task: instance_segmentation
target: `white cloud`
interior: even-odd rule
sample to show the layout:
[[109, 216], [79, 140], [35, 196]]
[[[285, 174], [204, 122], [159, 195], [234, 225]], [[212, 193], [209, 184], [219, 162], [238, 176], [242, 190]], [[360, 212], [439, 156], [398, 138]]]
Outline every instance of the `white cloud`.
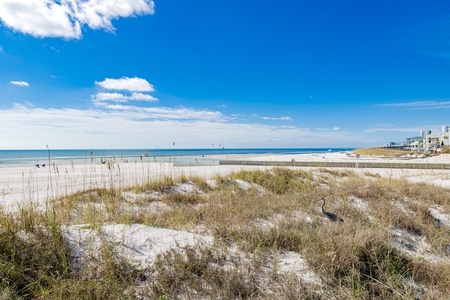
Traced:
[[292, 119], [291, 117], [287, 116], [278, 117], [274, 117], [260, 116], [256, 114], [252, 114], [253, 117], [259, 118], [263, 120], [268, 120], [285, 121], [291, 121]]
[[150, 95], [145, 94], [141, 93], [133, 92], [130, 98], [131, 100], [142, 101], [157, 101], [158, 99]]
[[3, 141], [1, 147], [10, 149], [37, 148], [44, 148], [46, 144], [53, 148], [147, 148], [162, 145], [171, 145], [175, 139], [180, 147], [193, 148], [202, 148], [209, 147], [214, 143], [220, 143], [226, 147], [300, 147], [347, 147], [351, 145], [358, 145], [362, 139], [368, 140], [367, 133], [363, 135], [330, 131], [323, 131], [319, 134], [314, 130], [292, 126], [272, 126], [254, 123], [250, 124], [230, 119], [218, 112], [188, 108], [167, 108], [163, 107], [147, 108], [117, 105], [115, 109], [92, 109], [88, 110], [72, 109], [40, 108], [21, 105], [17, 105], [9, 109], [0, 109], [0, 118], [3, 122], [0, 131]]
[[53, 1], [41, 0], [2, 0], [0, 3], [0, 18], [5, 25], [17, 31], [39, 37], [54, 37], [77, 38], [81, 36], [81, 27], [78, 21], [71, 21], [68, 14], [68, 10], [66, 5], [58, 4]]
[[192, 120], [223, 121], [227, 119], [220, 112], [207, 110], [201, 110], [190, 108], [180, 107], [176, 108], [162, 107], [141, 107], [129, 105], [116, 104], [112, 104], [101, 102], [96, 103], [96, 105], [101, 108], [106, 109], [110, 111], [121, 112], [136, 120], [147, 120], [151, 119], [158, 120]]
[[22, 81], [11, 81], [10, 83], [13, 85], [24, 87], [28, 87], [30, 86], [28, 82]]
[[376, 127], [364, 130], [366, 131], [364, 132], [392, 132], [409, 133], [413, 133], [418, 134], [422, 129], [427, 128], [432, 128], [440, 131], [440, 127], [437, 125], [428, 125], [430, 126], [418, 127], [383, 127]]
[[6, 26], [11, 28], [16, 31], [31, 35], [37, 37], [60, 37], [68, 39], [75, 38], [81, 38], [83, 25], [86, 25], [93, 29], [104, 29], [108, 31], [114, 31], [115, 29], [111, 22], [114, 19], [150, 14], [154, 14], [154, 2], [150, 0], [43, 0], [0, 0], [0, 19]]
[[127, 96], [120, 93], [113, 93], [105, 92], [101, 92], [92, 96], [93, 99], [95, 104], [96, 103], [106, 101], [121, 102], [125, 102], [129, 100], [126, 100]]
[[[96, 85], [107, 91], [101, 91], [91, 96], [93, 104], [97, 106], [112, 109], [125, 109], [125, 106], [108, 104], [108, 102], [121, 103], [125, 103], [131, 101], [137, 101], [154, 102], [159, 100], [151, 95], [141, 92], [151, 92], [155, 91], [154, 86], [144, 79], [136, 77], [132, 78], [124, 77], [119, 79], [115, 79], [107, 78], [100, 82], [95, 82]], [[122, 92], [109, 92], [109, 90], [115, 90], [127, 92], [131, 92], [128, 95]]]
[[283, 116], [278, 119], [280, 120], [286, 121], [290, 121], [293, 119], [291, 117], [287, 116]]
[[335, 126], [331, 129], [334, 131], [340, 131], [343, 129], [339, 128], [341, 127]]
[[144, 79], [136, 77], [133, 78], [124, 77], [117, 79], [107, 78], [100, 82], [95, 81], [95, 84], [106, 90], [124, 90], [134, 92], [151, 92], [155, 91], [154, 86]]
[[119, 93], [100, 92], [92, 96], [94, 104], [98, 104], [98, 103], [106, 101], [119, 102], [127, 102], [132, 100], [137, 101], [144, 101], [153, 102], [158, 100], [158, 99], [150, 95], [139, 93], [134, 92], [129, 96]]
[[386, 107], [404, 109], [445, 109], [450, 108], [450, 101], [432, 100], [428, 101], [419, 101], [400, 103], [379, 104], [378, 107]]

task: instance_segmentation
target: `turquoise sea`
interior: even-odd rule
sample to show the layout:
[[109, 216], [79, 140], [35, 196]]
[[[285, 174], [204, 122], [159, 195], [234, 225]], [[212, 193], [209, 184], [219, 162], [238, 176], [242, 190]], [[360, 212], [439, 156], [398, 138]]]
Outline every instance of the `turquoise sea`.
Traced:
[[336, 152], [349, 151], [355, 148], [233, 148], [227, 149], [219, 148], [214, 149], [79, 149], [49, 150], [45, 149], [39, 150], [0, 150], [0, 165], [15, 164], [41, 164], [50, 162], [69, 161], [77, 163], [85, 163], [99, 162], [107, 160], [114, 159], [119, 162], [132, 162], [142, 160], [163, 162], [161, 161], [169, 161], [178, 164], [216, 164], [218, 161], [209, 157], [215, 155], [234, 155], [239, 154], [243, 155], [252, 154], [291, 154], [314, 153]]

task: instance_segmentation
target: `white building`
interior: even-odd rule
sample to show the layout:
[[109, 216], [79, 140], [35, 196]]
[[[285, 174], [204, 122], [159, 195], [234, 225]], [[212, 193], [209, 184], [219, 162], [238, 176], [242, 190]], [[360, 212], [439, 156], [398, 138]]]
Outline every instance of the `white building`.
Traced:
[[431, 130], [425, 129], [424, 129], [420, 131], [420, 136], [423, 137], [424, 137], [431, 134], [432, 133]]

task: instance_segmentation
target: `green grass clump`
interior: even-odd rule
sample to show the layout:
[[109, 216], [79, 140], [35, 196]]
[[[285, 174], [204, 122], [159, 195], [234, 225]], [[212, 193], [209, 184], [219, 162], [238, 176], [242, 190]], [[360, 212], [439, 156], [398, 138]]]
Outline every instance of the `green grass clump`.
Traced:
[[260, 170], [254, 171], [242, 171], [233, 175], [231, 178], [235, 179], [239, 179], [250, 182], [255, 183], [263, 187], [268, 191], [272, 192], [279, 195], [284, 194], [290, 191], [299, 190], [306, 188], [311, 178], [310, 174], [304, 171], [299, 170], [295, 170], [284, 168], [275, 168], [270, 171], [264, 171]]
[[154, 278], [152, 278], [152, 283], [147, 291], [148, 295], [153, 298], [163, 297], [164, 296], [170, 299], [177, 299], [181, 298], [190, 299], [199, 295], [207, 299], [257, 299], [260, 295], [260, 288], [261, 284], [258, 280], [259, 274], [263, 272], [262, 268], [267, 258], [263, 256], [256, 256], [248, 263], [241, 263], [237, 260], [225, 269], [224, 266], [227, 262], [227, 257], [219, 251], [207, 248], [198, 248], [186, 247], [180, 250], [172, 250], [159, 257], [154, 265]]
[[[65, 241], [60, 230], [51, 224], [43, 224], [49, 227], [36, 227], [31, 230], [18, 230], [17, 223], [5, 230], [1, 230], [0, 241], [0, 298], [20, 298], [31, 299], [39, 296], [42, 290], [49, 289], [59, 281], [63, 281], [69, 278], [70, 270], [70, 266], [72, 262], [72, 258], [69, 246]], [[13, 223], [13, 219], [7, 221]]]
[[169, 176], [165, 176], [160, 179], [152, 181], [148, 181], [147, 183], [135, 186], [134, 189], [137, 193], [141, 192], [150, 191], [157, 191], [161, 192], [165, 188], [169, 186], [172, 186], [175, 182], [173, 178]]
[[200, 197], [197, 193], [190, 193], [186, 194], [174, 193], [176, 194], [171, 194], [164, 197], [163, 200], [165, 202], [174, 205], [194, 205], [199, 203], [202, 201]]

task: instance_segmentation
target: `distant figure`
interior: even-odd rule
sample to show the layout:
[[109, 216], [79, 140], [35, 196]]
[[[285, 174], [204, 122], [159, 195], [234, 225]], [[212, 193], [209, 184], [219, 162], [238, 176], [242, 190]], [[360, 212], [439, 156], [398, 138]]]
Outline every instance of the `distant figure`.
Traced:
[[42, 167], [45, 167], [45, 164], [42, 164]]
[[38, 164], [36, 164], [36, 167], [39, 168], [41, 166]]
[[336, 221], [344, 222], [344, 220], [336, 215], [336, 214], [329, 212], [325, 211], [324, 208], [325, 203], [325, 199], [323, 197], [317, 200], [318, 201], [323, 201], [322, 208], [321, 206], [322, 214], [325, 216], [331, 221], [335, 222]]

